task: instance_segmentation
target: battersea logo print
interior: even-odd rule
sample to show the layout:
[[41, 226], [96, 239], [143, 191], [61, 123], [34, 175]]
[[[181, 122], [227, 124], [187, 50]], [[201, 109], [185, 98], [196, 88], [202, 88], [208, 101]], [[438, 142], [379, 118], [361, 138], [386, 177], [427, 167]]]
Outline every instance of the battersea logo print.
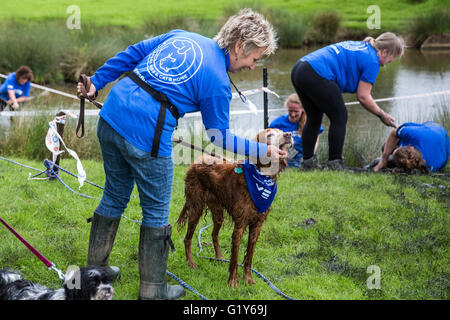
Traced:
[[367, 45], [365, 42], [355, 41], [346, 41], [339, 44], [345, 49], [351, 51], [360, 51], [365, 50], [367, 49]]
[[203, 55], [201, 48], [196, 42], [191, 39], [180, 37], [176, 37], [166, 41], [157, 47], [150, 55], [147, 62], [147, 70], [151, 76], [162, 82], [170, 84], [180, 84], [185, 82], [192, 78], [199, 69], [202, 63]]

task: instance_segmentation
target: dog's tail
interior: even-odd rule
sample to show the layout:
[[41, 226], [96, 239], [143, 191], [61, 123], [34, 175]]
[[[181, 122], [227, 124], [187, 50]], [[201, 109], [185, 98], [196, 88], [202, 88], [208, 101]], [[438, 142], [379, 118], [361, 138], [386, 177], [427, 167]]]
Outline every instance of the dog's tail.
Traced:
[[176, 222], [177, 226], [179, 230], [183, 229], [186, 224], [186, 222], [188, 218], [189, 214], [186, 202], [182, 209], [182, 211], [181, 211], [177, 221]]
[[8, 284], [18, 280], [22, 279], [22, 276], [18, 273], [17, 272], [5, 269], [1, 269], [0, 272], [0, 289], [1, 289], [8, 285]]

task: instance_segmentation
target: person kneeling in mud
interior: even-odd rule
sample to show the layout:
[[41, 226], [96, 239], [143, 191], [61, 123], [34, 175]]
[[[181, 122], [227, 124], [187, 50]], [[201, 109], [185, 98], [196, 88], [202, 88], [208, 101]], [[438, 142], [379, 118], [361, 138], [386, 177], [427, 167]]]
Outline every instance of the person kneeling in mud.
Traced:
[[[434, 122], [430, 121], [422, 124], [412, 123], [405, 123], [391, 131], [385, 144], [382, 156], [379, 162], [373, 169], [376, 172], [386, 168], [390, 162], [390, 166], [406, 171], [418, 170], [423, 173], [433, 172], [442, 169], [446, 166], [450, 152], [450, 144], [448, 134], [444, 127]], [[389, 159], [392, 154], [392, 160]]]

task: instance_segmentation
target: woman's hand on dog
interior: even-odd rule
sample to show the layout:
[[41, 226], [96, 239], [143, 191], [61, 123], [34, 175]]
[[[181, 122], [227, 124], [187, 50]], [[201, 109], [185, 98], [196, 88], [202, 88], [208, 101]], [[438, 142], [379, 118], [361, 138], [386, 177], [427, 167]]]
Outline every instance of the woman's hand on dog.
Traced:
[[286, 159], [288, 155], [288, 152], [280, 149], [277, 147], [273, 145], [268, 145], [267, 153], [266, 156], [273, 159]]

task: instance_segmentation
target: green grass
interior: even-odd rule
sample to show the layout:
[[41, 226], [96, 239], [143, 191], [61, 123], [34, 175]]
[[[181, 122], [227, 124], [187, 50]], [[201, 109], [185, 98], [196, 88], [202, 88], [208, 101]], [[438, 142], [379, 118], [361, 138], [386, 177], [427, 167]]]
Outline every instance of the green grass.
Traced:
[[[49, 0], [43, 1], [23, 0], [19, 2], [9, 2], [3, 3], [0, 13], [1, 20], [14, 18], [18, 21], [23, 20], [36, 20], [41, 21], [45, 20], [66, 18], [70, 16], [66, 11], [69, 6], [75, 4], [80, 7], [82, 22], [93, 22], [98, 25], [118, 25], [136, 27], [147, 21], [162, 17], [170, 17], [181, 14], [192, 18], [215, 19], [221, 15], [222, 11], [235, 4], [241, 7], [263, 5], [268, 8], [286, 9], [294, 13], [305, 15], [311, 15], [318, 11], [335, 10], [343, 17], [343, 26], [357, 28], [366, 28], [366, 21], [369, 15], [366, 11], [369, 4], [364, 0], [345, 1], [331, 0], [307, 0], [297, 1], [293, 0], [235, 1], [218, 0], [214, 1], [200, 0], [188, 0], [178, 1], [174, 0], [156, 1], [136, 0], [131, 3], [120, 1], [100, 0], [102, 1], [80, 0], [75, 2], [70, 0]], [[381, 10], [382, 28], [399, 30], [405, 27], [409, 19], [433, 8], [445, 6], [446, 0], [431, 0], [415, 3], [405, 0], [398, 1], [386, 0], [380, 0], [375, 3]]]
[[[380, 174], [354, 174], [343, 172], [316, 172], [304, 173], [288, 170], [280, 175], [277, 195], [256, 247], [253, 266], [286, 294], [297, 299], [449, 299], [449, 238], [450, 181], [443, 176], [411, 176]], [[64, 270], [70, 265], [85, 265], [90, 225], [85, 222], [90, 217], [101, 196], [102, 191], [86, 184], [80, 191], [98, 198], [94, 200], [82, 198], [72, 193], [56, 181], [43, 181], [27, 180], [29, 170], [0, 160], [0, 211], [3, 218], [37, 249]], [[173, 238], [177, 251], [169, 256], [168, 269], [210, 299], [282, 299], [262, 280], [255, 276], [256, 286], [244, 285], [241, 268], [239, 288], [233, 289], [227, 285], [228, 267], [225, 263], [213, 262], [194, 257], [198, 250], [195, 240], [193, 247], [194, 259], [200, 268], [194, 271], [187, 267], [183, 246], [184, 231], [178, 232], [174, 227]], [[116, 299], [136, 299], [139, 285], [138, 262], [138, 250], [139, 224], [122, 219], [110, 261], [122, 269], [122, 281], [115, 283]], [[29, 279], [51, 287], [58, 287], [59, 281], [55, 273], [47, 270], [6, 228], [0, 227], [0, 266], [19, 270]], [[169, 222], [174, 225], [184, 201], [184, 177], [187, 166], [176, 166]], [[84, 165], [89, 179], [102, 185], [104, 180], [102, 163], [85, 160]], [[368, 276], [367, 267], [375, 264], [381, 268], [381, 289], [368, 289], [366, 283]], [[224, 224], [220, 237], [223, 254], [228, 258], [232, 223]], [[128, 218], [140, 220], [139, 199], [132, 198], [125, 214]], [[214, 256], [210, 235], [211, 229], [207, 229], [202, 235], [203, 255]], [[12, 158], [36, 168], [43, 168], [42, 162]], [[62, 166], [75, 172], [75, 161], [63, 159]], [[77, 181], [62, 173], [63, 178], [72, 188], [77, 189]], [[248, 234], [244, 234], [239, 261], [243, 259]], [[194, 239], [200, 228], [210, 224], [210, 215], [201, 220]], [[316, 223], [308, 227], [303, 221], [312, 217]], [[200, 299], [189, 291], [184, 299]], [[175, 284], [174, 280], [168, 278], [169, 284]]]
[[34, 73], [36, 82], [43, 83], [75, 82], [80, 73], [92, 74], [108, 59], [127, 47], [144, 39], [176, 29], [183, 29], [201, 34], [207, 37], [214, 37], [228, 17], [238, 12], [241, 8], [250, 7], [261, 13], [272, 23], [278, 34], [280, 48], [297, 48], [305, 45], [322, 44], [352, 39], [362, 39], [368, 34], [376, 36], [385, 31], [392, 31], [406, 36], [411, 35], [419, 47], [429, 34], [450, 32], [448, 9], [445, 9], [446, 0], [430, 0], [411, 3], [410, 0], [397, 1], [381, 0], [376, 3], [380, 7], [381, 22], [380, 29], [368, 30], [366, 22], [371, 14], [367, 13], [368, 3], [364, 1], [285, 0], [245, 1], [210, 1], [202, 0], [174, 1], [135, 1], [131, 4], [119, 1], [92, 1], [84, 0], [76, 2], [80, 9], [80, 29], [70, 30], [65, 25], [71, 14], [66, 12], [67, 8], [75, 3], [71, 1], [49, 0], [45, 1], [26, 0], [18, 2], [3, 3], [0, 12], [0, 60], [0, 72], [7, 73], [17, 69], [21, 65], [29, 65]]

